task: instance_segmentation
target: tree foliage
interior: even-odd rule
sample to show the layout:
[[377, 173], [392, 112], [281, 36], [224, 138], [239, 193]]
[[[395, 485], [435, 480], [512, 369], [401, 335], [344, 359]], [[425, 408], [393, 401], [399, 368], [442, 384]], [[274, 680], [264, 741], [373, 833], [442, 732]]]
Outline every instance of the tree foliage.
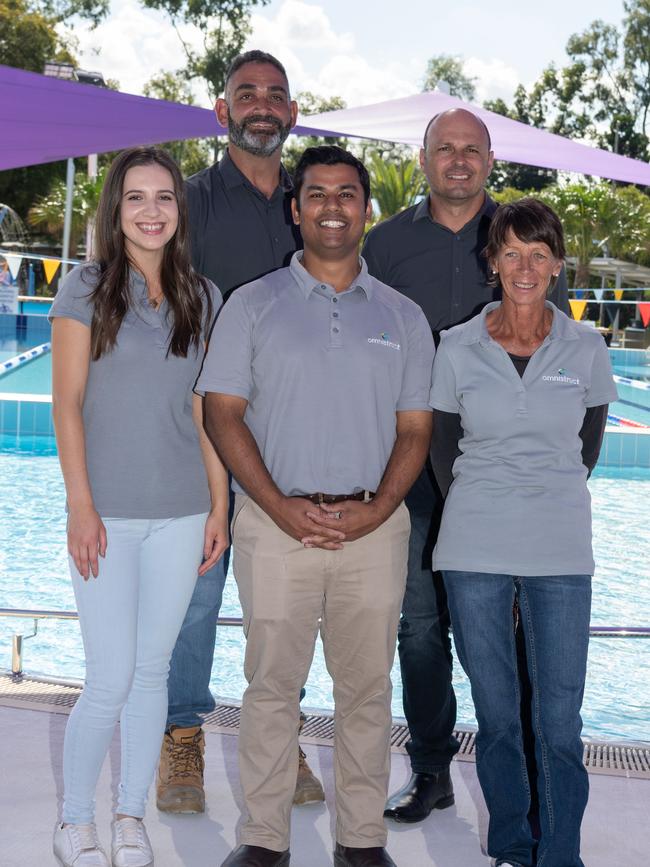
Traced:
[[397, 161], [386, 161], [380, 154], [376, 153], [371, 156], [369, 167], [373, 202], [377, 205], [379, 212], [376, 216], [380, 219], [384, 219], [403, 210], [417, 202], [427, 191], [427, 184], [426, 179], [419, 166], [417, 160], [411, 157], [402, 157]]
[[429, 59], [422, 88], [423, 91], [433, 91], [442, 80], [449, 84], [449, 94], [473, 102], [476, 97], [476, 86], [477, 78], [468, 76], [464, 71], [464, 62], [461, 57], [445, 54], [434, 55]]
[[[270, 0], [141, 0], [143, 6], [161, 11], [167, 15], [181, 43], [188, 63], [182, 73], [189, 80], [200, 79], [205, 82], [209, 96], [212, 101], [223, 92], [226, 72], [235, 56], [240, 53], [250, 32], [250, 15], [253, 8], [259, 5], [265, 5]], [[195, 51], [181, 33], [181, 25], [189, 25], [197, 28], [202, 37], [202, 51]]]
[[[180, 167], [183, 174], [187, 177], [207, 167], [211, 162], [213, 149], [210, 141], [203, 139], [189, 139], [167, 142], [160, 146], [168, 151]], [[155, 98], [189, 105], [193, 105], [195, 101], [189, 85], [183, 73], [169, 71], [160, 73], [150, 79], [144, 87], [144, 95]]]
[[[73, 198], [70, 253], [74, 258], [80, 241], [84, 234], [87, 221], [95, 216], [106, 172], [106, 168], [100, 168], [96, 178], [89, 178], [85, 173], [79, 172], [75, 175]], [[63, 228], [66, 196], [66, 180], [56, 180], [47, 193], [38, 197], [28, 214], [28, 223], [58, 240]]]
[[558, 213], [563, 225], [568, 255], [577, 257], [575, 286], [581, 288], [589, 287], [589, 264], [593, 258], [606, 255], [636, 259], [650, 250], [650, 200], [633, 187], [619, 188], [604, 180], [598, 183], [575, 183], [550, 187], [542, 192], [541, 197]]
[[620, 29], [600, 20], [593, 21], [586, 30], [569, 38], [566, 48], [570, 63], [559, 70], [553, 63], [546, 67], [539, 78], [528, 91], [520, 85], [514, 95], [513, 106], [508, 115], [567, 137], [588, 139], [600, 146], [634, 158], [648, 159], [650, 101], [650, 0], [623, 0], [625, 15]]
[[11, 67], [42, 73], [46, 62], [52, 60], [74, 63], [74, 58], [68, 45], [55, 28], [56, 21], [40, 12], [24, 0], [0, 0], [0, 59], [3, 64]]

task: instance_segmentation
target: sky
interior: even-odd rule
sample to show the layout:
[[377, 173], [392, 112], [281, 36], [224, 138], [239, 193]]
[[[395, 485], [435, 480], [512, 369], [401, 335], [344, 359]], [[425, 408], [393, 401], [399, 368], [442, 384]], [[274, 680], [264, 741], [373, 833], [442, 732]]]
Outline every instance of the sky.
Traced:
[[[517, 84], [531, 85], [551, 60], [562, 67], [567, 61], [565, 46], [570, 35], [581, 31], [597, 18], [620, 27], [624, 13], [622, 0], [551, 0], [515, 4], [510, 0], [495, 0], [480, 4], [476, 2], [434, 3], [429, 0], [326, 0], [275, 0], [257, 8], [252, 17], [252, 34], [245, 47], [270, 51], [285, 64], [293, 93], [308, 90], [322, 96], [340, 96], [352, 107], [420, 92], [428, 58], [443, 53], [463, 57], [467, 74], [477, 77], [477, 100], [500, 97], [509, 101]], [[178, 36], [162, 14], [142, 9], [136, 0], [111, 0], [111, 18], [94, 30], [79, 24], [74, 29], [81, 66], [118, 80], [122, 91], [140, 94], [145, 83], [161, 70], [174, 70], [184, 66], [184, 56]], [[196, 91], [197, 103], [210, 108], [208, 93], [200, 87]], [[191, 43], [197, 34], [186, 28], [182, 36]]]

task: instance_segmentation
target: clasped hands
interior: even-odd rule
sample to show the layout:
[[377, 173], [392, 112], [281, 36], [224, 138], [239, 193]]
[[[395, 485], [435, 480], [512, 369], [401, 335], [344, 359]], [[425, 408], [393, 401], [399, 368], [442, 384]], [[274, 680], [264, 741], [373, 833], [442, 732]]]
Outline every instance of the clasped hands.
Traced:
[[316, 505], [307, 499], [299, 497], [284, 497], [277, 514], [272, 516], [277, 524], [289, 535], [301, 542], [307, 548], [321, 548], [329, 550], [340, 550], [344, 543], [356, 540], [375, 530], [386, 518], [375, 501], [346, 500], [332, 504], [325, 503]]

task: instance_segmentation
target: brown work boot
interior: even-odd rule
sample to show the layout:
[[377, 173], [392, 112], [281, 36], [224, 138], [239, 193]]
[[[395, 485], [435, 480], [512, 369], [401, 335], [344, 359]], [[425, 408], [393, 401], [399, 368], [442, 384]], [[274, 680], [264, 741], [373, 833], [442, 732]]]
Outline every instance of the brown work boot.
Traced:
[[205, 742], [201, 726], [186, 728], [172, 726], [169, 732], [165, 732], [160, 757], [157, 782], [157, 806], [159, 810], [169, 813], [203, 813], [205, 809], [205, 797], [203, 785], [204, 756]]
[[321, 802], [325, 800], [324, 791], [321, 783], [311, 770], [307, 762], [306, 755], [299, 746], [299, 763], [296, 783], [296, 787], [293, 799], [293, 805], [300, 805], [315, 802]]

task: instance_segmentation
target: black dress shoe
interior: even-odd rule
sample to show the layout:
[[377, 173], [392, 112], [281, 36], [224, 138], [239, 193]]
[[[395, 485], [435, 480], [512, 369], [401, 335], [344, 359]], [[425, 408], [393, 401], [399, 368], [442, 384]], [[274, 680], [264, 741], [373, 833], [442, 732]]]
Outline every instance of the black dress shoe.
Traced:
[[334, 852], [334, 867], [398, 867], [386, 851], [384, 847], [375, 847], [365, 848], [344, 846], [337, 842]]
[[384, 811], [384, 816], [399, 822], [407, 823], [420, 821], [426, 818], [433, 809], [443, 809], [454, 804], [455, 800], [449, 769], [433, 774], [413, 773], [410, 780], [404, 787], [389, 798]]
[[251, 845], [241, 845], [231, 853], [222, 864], [221, 867], [288, 867], [290, 860], [290, 854], [289, 850], [281, 851], [280, 852], [259, 846]]

